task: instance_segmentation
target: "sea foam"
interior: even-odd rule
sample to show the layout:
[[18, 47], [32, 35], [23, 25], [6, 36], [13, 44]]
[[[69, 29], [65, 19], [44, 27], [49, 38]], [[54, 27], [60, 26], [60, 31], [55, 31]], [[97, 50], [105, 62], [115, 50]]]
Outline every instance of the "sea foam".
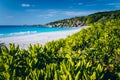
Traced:
[[24, 32], [19, 32], [6, 34], [0, 34], [0, 38], [6, 37], [17, 36], [21, 36], [25, 35], [36, 34], [38, 32], [36, 31], [28, 31]]

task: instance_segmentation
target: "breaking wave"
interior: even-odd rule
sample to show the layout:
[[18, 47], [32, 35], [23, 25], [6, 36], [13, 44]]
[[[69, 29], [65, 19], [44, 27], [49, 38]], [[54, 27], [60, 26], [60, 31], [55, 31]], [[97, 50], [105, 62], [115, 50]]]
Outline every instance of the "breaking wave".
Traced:
[[25, 35], [34, 34], [38, 32], [36, 31], [28, 31], [24, 32], [19, 32], [6, 34], [0, 34], [0, 38], [9, 37], [16, 36], [20, 36]]

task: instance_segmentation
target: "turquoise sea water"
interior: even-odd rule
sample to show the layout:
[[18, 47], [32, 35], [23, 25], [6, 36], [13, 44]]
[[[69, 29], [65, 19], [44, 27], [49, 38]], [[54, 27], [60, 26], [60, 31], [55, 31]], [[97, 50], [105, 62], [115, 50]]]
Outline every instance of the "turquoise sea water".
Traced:
[[55, 28], [43, 27], [29, 26], [0, 26], [0, 38], [9, 37], [13, 36], [17, 36], [26, 35], [39, 33], [48, 32], [60, 31], [69, 30], [73, 30], [73, 28]]

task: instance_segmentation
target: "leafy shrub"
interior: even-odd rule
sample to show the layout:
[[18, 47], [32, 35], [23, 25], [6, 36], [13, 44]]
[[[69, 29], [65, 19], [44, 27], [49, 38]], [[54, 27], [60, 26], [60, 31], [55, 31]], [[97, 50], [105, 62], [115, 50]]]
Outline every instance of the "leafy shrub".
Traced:
[[120, 23], [120, 19], [115, 19], [117, 20], [110, 20], [106, 22], [101, 22], [92, 24], [90, 28], [84, 29], [79, 32], [67, 37], [66, 39], [62, 39], [55, 41], [50, 42], [43, 46], [39, 44], [33, 45], [28, 46], [28, 50], [20, 49], [19, 46], [15, 46], [14, 44], [10, 44], [10, 48], [4, 47], [1, 48], [0, 63], [0, 79], [3, 80], [31, 80], [82, 80], [109, 80], [107, 79], [114, 80], [119, 80], [120, 78]]

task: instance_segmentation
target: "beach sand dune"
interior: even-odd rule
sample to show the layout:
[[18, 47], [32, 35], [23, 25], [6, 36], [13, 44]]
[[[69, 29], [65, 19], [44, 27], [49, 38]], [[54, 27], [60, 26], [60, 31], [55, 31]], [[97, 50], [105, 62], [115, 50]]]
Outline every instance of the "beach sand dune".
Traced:
[[29, 35], [19, 36], [10, 37], [4, 38], [0, 38], [0, 42], [3, 43], [5, 43], [7, 46], [11, 43], [17, 44], [21, 47], [20, 48], [28, 49], [26, 48], [30, 45], [28, 44], [37, 44], [38, 43], [44, 45], [48, 42], [55, 40], [61, 39], [62, 38], [66, 38], [66, 37], [75, 33], [81, 30], [82, 29], [88, 27], [87, 26], [76, 28], [74, 28], [76, 29], [63, 31], [51, 32], [41, 33]]

